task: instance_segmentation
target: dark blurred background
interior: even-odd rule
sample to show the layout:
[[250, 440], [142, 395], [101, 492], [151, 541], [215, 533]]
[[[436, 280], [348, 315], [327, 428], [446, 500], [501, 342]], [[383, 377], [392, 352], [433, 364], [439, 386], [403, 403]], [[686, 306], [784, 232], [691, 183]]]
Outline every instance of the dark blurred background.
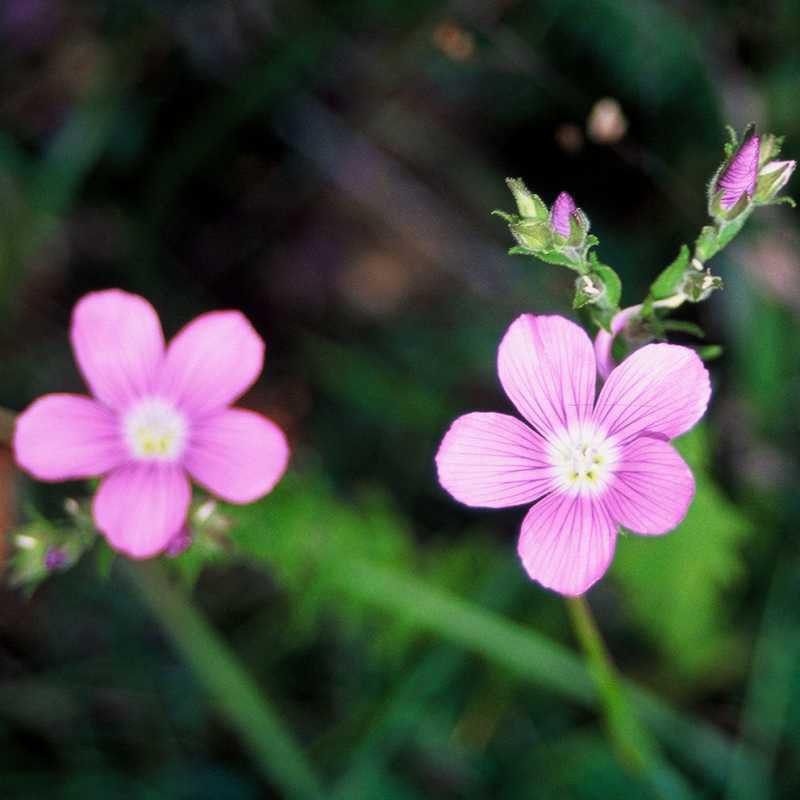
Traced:
[[[159, 309], [168, 336], [196, 314], [215, 308], [241, 307], [268, 343], [263, 378], [242, 403], [274, 417], [287, 430], [294, 450], [292, 470], [280, 487], [229, 532], [236, 554], [206, 566], [193, 587], [194, 600], [271, 697], [338, 798], [633, 798], [653, 795], [615, 759], [598, 714], [447, 639], [341, 593], [315, 543], [333, 560], [367, 557], [575, 648], [561, 599], [527, 581], [516, 562], [515, 541], [524, 510], [476, 511], [456, 505], [437, 485], [432, 456], [451, 419], [469, 410], [509, 410], [495, 376], [495, 348], [508, 323], [522, 311], [569, 313], [570, 272], [505, 253], [512, 242], [493, 208], [514, 208], [502, 179], [519, 175], [549, 203], [566, 188], [590, 217], [601, 255], [624, 279], [623, 305], [640, 302], [650, 281], [706, 223], [705, 184], [721, 161], [726, 123], [787, 134], [786, 158], [800, 156], [800, 5], [790, 0], [675, 2], [607, 0], [317, 0], [0, 0], [0, 404], [17, 411], [46, 391], [83, 391], [66, 339], [71, 307], [86, 290], [117, 286], [143, 294]], [[681, 529], [660, 540], [621, 539], [614, 568], [589, 597], [621, 671], [758, 755], [751, 774], [722, 763], [717, 780], [675, 757], [699, 797], [794, 798], [800, 793], [798, 402], [800, 395], [798, 213], [783, 207], [758, 211], [743, 234], [713, 264], [727, 286], [709, 302], [680, 312], [725, 349], [711, 367], [716, 393], [706, 422], [680, 445], [698, 477], [698, 498]], [[29, 599], [19, 588], [0, 591], [0, 798], [51, 798], [256, 798], [276, 796], [116, 567], [103, 577], [89, 554], [72, 570], [51, 576]], [[0, 528], [9, 554], [13, 529], [41, 515], [60, 520], [65, 498], [86, 496], [84, 485], [38, 486], [13, 469], [8, 452], [0, 450]]]

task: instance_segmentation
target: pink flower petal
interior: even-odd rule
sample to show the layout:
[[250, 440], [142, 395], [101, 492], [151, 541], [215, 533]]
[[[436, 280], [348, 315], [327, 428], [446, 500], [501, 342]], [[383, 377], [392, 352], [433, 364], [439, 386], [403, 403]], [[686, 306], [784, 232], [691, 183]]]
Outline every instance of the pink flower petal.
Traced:
[[512, 323], [500, 344], [498, 352], [498, 373], [505, 392], [523, 416], [541, 433], [556, 432], [590, 417], [595, 396], [596, 368], [593, 348], [588, 336], [580, 327], [560, 316], [535, 316], [525, 313]]
[[102, 481], [93, 501], [93, 515], [98, 528], [106, 537], [113, 548], [133, 558], [147, 558], [157, 555], [166, 548], [185, 522], [191, 497], [189, 481], [182, 466], [140, 463], [127, 465], [114, 470]]
[[620, 460], [616, 466], [612, 482], [603, 500], [610, 515], [617, 523], [634, 532], [642, 534], [662, 534], [675, 528], [685, 517], [694, 495], [695, 483], [690, 469], [672, 446], [663, 440], [649, 437], [641, 437], [623, 446]]
[[190, 443], [183, 463], [196, 481], [224, 500], [235, 503], [249, 503], [268, 493], [283, 475], [288, 462], [289, 450], [285, 435], [275, 423], [257, 413], [240, 409], [227, 409], [207, 417], [193, 429]]
[[262, 370], [264, 354], [264, 343], [247, 319], [239, 311], [220, 311], [201, 315], [184, 327], [169, 344], [162, 372], [158, 382], [160, 391], [192, 417], [220, 409], [235, 401], [254, 383]]
[[115, 413], [95, 400], [80, 395], [52, 394], [37, 399], [17, 419], [14, 437], [15, 458], [20, 467], [39, 480], [57, 481], [98, 476], [123, 463], [127, 458]]
[[164, 340], [158, 316], [152, 306], [141, 297], [115, 289], [87, 294], [78, 302], [73, 312], [71, 330], [71, 340], [76, 359], [84, 377], [93, 394], [106, 405], [117, 410], [123, 410], [134, 400], [148, 393], [152, 385], [163, 356]]
[[546, 458], [545, 444], [538, 434], [522, 422], [508, 415], [493, 413], [471, 413], [457, 418], [444, 437], [436, 457], [439, 482], [455, 499], [467, 505], [500, 508], [531, 502], [555, 488], [551, 467]]
[[616, 543], [617, 526], [610, 518], [602, 503], [580, 495], [557, 492], [547, 496], [531, 508], [524, 520], [518, 545], [518, 553], [529, 576], [545, 587], [566, 595], [576, 596], [582, 594], [604, 575], [612, 559]]
[[695, 352], [685, 347], [666, 344], [650, 344], [636, 351], [612, 371], [601, 391], [594, 412], [594, 421], [610, 436], [620, 442], [645, 432], [660, 434], [672, 439], [690, 429], [705, 412], [710, 396], [710, 382], [708, 372]]
[[612, 356], [612, 349], [615, 338], [633, 316], [640, 312], [642, 305], [636, 305], [622, 310], [613, 317], [611, 323], [611, 333], [601, 328], [595, 337], [594, 348], [598, 371], [603, 381], [607, 378], [616, 365]]

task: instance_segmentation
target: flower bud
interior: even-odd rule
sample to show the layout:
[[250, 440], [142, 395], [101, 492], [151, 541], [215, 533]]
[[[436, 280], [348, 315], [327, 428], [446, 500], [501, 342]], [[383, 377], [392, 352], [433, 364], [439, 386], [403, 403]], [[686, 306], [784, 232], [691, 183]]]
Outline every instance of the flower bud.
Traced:
[[513, 194], [520, 216], [524, 219], [533, 219], [541, 221], [546, 221], [548, 217], [547, 207], [538, 195], [531, 193], [521, 179], [506, 178], [506, 184]]
[[785, 161], [772, 161], [767, 163], [760, 169], [756, 185], [755, 198], [757, 202], [762, 203], [772, 201], [786, 184], [796, 168], [796, 162], [792, 160]]
[[572, 215], [576, 212], [577, 207], [572, 197], [566, 192], [561, 192], [556, 199], [550, 212], [550, 226], [554, 232], [566, 238], [570, 236]]
[[46, 552], [44, 560], [44, 566], [49, 571], [57, 570], [64, 566], [68, 560], [67, 554], [61, 548], [55, 547], [50, 547]]
[[718, 199], [719, 207], [725, 212], [729, 212], [741, 204], [742, 210], [753, 196], [755, 192], [758, 171], [760, 140], [758, 136], [750, 136], [731, 158], [717, 179], [714, 186], [714, 193], [721, 193]]

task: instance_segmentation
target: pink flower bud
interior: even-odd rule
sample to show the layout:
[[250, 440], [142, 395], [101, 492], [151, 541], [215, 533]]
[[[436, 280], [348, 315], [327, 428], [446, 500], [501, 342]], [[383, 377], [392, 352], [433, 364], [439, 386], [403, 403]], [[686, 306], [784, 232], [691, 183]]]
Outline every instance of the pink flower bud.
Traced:
[[67, 561], [67, 557], [63, 550], [56, 547], [52, 547], [47, 550], [44, 561], [45, 568], [50, 571], [58, 569], [64, 566]]
[[556, 199], [552, 207], [550, 215], [550, 224], [552, 229], [557, 233], [565, 237], [570, 236], [570, 220], [571, 216], [576, 210], [576, 205], [572, 197], [566, 192], [561, 192]]
[[754, 136], [746, 141], [732, 159], [717, 181], [717, 190], [723, 192], [719, 205], [726, 211], [734, 207], [745, 194], [749, 197], [753, 196], [755, 189], [758, 172], [760, 141], [759, 136]]

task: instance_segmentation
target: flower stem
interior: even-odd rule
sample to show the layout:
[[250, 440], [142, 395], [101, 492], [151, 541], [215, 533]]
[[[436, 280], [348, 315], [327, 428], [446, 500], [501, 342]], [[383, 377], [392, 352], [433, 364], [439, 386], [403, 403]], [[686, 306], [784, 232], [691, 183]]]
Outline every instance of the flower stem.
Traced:
[[322, 787], [309, 762], [276, 710], [271, 707], [262, 689], [245, 670], [234, 654], [187, 598], [167, 578], [163, 566], [155, 562], [126, 563], [126, 573], [176, 648], [189, 664], [196, 677], [228, 722], [238, 733], [263, 776], [287, 798], [312, 798], [324, 796]]
[[655, 750], [655, 744], [640, 724], [623, 691], [622, 682], [612, 661], [589, 606], [584, 597], [568, 597], [566, 602], [574, 630], [586, 657], [588, 669], [595, 683], [603, 709], [610, 738], [624, 766], [633, 773], [642, 774], [650, 768]]

